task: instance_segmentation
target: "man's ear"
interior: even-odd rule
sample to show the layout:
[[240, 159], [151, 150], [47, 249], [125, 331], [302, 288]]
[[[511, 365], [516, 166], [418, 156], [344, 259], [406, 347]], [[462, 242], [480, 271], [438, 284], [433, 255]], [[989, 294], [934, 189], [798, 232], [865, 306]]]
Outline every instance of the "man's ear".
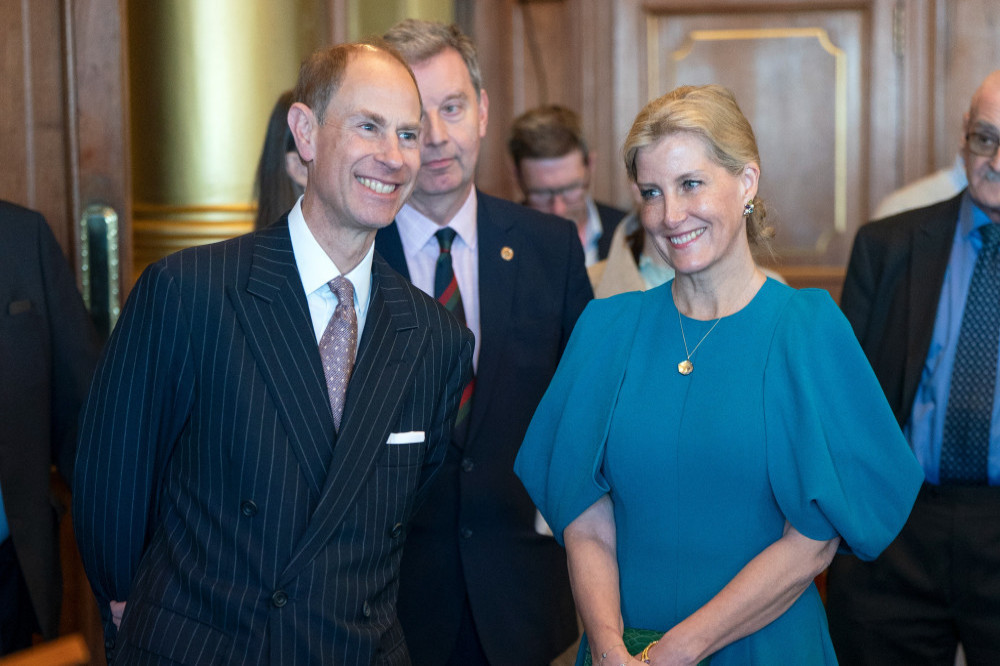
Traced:
[[488, 121], [489, 99], [485, 89], [481, 89], [478, 103], [479, 109], [479, 134], [480, 138], [485, 138]]
[[301, 159], [296, 151], [292, 150], [287, 152], [285, 156], [285, 166], [286, 172], [292, 181], [304, 189], [306, 187], [308, 179], [308, 171], [306, 165]]
[[295, 102], [289, 109], [287, 116], [287, 121], [295, 142], [298, 153], [304, 163], [312, 162], [316, 156], [315, 135], [319, 124], [312, 110], [302, 102]]

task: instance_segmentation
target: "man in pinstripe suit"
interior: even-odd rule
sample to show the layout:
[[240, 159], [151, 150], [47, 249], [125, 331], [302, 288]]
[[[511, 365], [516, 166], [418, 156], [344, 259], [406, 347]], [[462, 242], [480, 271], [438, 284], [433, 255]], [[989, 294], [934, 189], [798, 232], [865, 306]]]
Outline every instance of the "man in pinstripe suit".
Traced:
[[[473, 337], [442, 308], [389, 268], [373, 249], [374, 231], [390, 223], [412, 188], [419, 165], [420, 98], [412, 74], [394, 52], [357, 43], [319, 51], [304, 62], [288, 120], [309, 173], [306, 193], [288, 214], [264, 230], [226, 242], [182, 251], [149, 267], [135, 287], [102, 360], [84, 410], [75, 479], [74, 520], [84, 563], [104, 614], [108, 650], [115, 663], [188, 664], [407, 664], [409, 657], [395, 611], [399, 563], [410, 516], [443, 458], [460, 393], [470, 374]], [[342, 278], [353, 283], [358, 345], [341, 417], [332, 406], [318, 346], [334, 310], [345, 312], [327, 285]], [[120, 625], [110, 610], [126, 601]]]

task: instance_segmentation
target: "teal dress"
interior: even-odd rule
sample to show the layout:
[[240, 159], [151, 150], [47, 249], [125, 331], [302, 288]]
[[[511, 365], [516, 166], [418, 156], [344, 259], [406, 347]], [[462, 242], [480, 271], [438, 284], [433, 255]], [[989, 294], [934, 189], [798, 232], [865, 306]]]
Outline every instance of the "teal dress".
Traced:
[[[666, 631], [710, 600], [755, 556], [781, 537], [786, 520], [805, 536], [821, 541], [841, 536], [842, 547], [865, 559], [874, 559], [902, 528], [921, 484], [922, 473], [846, 320], [824, 290], [795, 290], [769, 279], [744, 309], [721, 320], [692, 356], [694, 371], [685, 377], [676, 368], [686, 357], [670, 283], [646, 292], [636, 292], [591, 302], [579, 321], [556, 374], [537, 410], [514, 468], [561, 543], [564, 527], [607, 492], [614, 504], [623, 619], [626, 626]], [[818, 591], [812, 584], [787, 612], [766, 627], [720, 650], [711, 659], [711, 665], [837, 664]], [[688, 347], [693, 348], [715, 322], [683, 318]]]

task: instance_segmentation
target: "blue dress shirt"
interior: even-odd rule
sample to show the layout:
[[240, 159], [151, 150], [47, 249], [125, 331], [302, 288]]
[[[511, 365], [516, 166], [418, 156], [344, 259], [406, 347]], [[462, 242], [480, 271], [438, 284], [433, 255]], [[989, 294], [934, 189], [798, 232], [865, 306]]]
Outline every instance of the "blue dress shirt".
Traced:
[[[977, 207], [966, 192], [963, 198], [948, 265], [944, 278], [931, 342], [916, 395], [910, 419], [904, 430], [917, 458], [924, 470], [927, 481], [933, 484], [939, 484], [940, 458], [947, 402], [964, 308], [976, 260], [982, 245], [979, 227], [992, 223], [983, 211]], [[1000, 485], [1000, 371], [998, 371], [991, 420], [988, 465], [989, 485]]]

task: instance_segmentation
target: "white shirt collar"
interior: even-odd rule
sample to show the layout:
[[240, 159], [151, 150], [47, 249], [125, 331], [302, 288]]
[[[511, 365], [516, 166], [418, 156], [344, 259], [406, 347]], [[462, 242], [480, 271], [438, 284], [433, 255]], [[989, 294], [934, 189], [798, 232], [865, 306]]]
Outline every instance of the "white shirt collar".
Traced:
[[[301, 210], [302, 196], [288, 214], [288, 223], [293, 252], [304, 291], [308, 295], [324, 287], [331, 280], [342, 274], [340, 270], [321, 247], [308, 227]], [[371, 291], [371, 271], [374, 249], [373, 242], [359, 264], [345, 275], [351, 282], [354, 287], [355, 297], [355, 306], [360, 316], [366, 315]]]
[[[418, 211], [410, 205], [406, 203], [397, 215], [397, 225], [404, 248], [413, 248], [417, 250], [432, 242], [435, 250], [437, 250], [437, 241], [434, 235], [442, 227]], [[445, 225], [455, 230], [459, 238], [465, 244], [474, 252], [477, 247], [477, 204], [476, 191], [473, 187], [464, 203], [451, 220]]]

